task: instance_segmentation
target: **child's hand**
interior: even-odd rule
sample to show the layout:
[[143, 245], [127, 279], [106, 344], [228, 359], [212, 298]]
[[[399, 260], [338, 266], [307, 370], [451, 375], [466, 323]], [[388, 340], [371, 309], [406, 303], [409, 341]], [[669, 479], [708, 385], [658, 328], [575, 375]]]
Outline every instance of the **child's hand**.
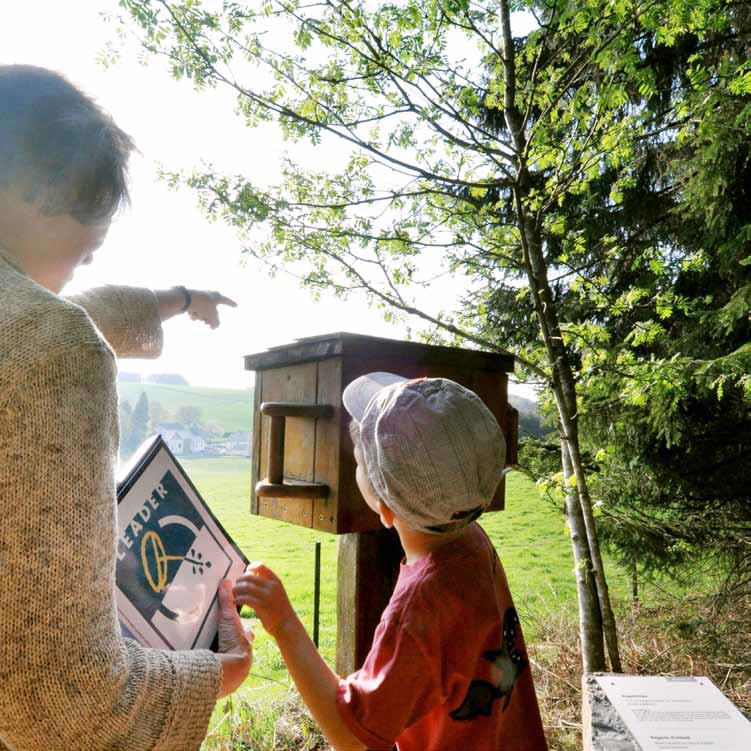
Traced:
[[262, 563], [257, 562], [249, 565], [245, 573], [238, 578], [234, 587], [234, 593], [237, 604], [247, 605], [253, 608], [260, 619], [267, 632], [273, 636], [287, 623], [297, 618], [295, 612], [290, 603], [283, 585], [274, 572]]

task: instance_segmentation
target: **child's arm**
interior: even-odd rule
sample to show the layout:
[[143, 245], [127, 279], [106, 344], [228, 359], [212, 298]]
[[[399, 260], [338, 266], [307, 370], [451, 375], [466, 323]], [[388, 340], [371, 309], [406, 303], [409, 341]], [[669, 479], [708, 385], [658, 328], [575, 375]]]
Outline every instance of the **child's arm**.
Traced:
[[236, 603], [250, 605], [256, 612], [265, 628], [276, 641], [291, 675], [305, 703], [330, 744], [338, 751], [363, 751], [366, 747], [349, 729], [340, 716], [336, 703], [339, 678], [323, 660], [291, 605], [282, 583], [270, 569], [262, 564], [251, 564], [244, 575], [238, 578], [234, 590]]

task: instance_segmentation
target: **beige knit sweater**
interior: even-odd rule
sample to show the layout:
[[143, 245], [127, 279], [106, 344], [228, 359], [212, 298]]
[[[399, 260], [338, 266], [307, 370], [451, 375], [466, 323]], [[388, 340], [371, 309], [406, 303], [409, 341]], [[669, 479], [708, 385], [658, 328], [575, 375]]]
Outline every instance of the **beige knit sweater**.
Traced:
[[221, 682], [221, 665], [210, 651], [170, 652], [147, 649], [120, 637], [114, 598], [116, 520], [115, 469], [119, 437], [118, 433], [115, 353], [120, 356], [154, 357], [160, 353], [162, 334], [155, 295], [147, 290], [109, 286], [65, 300], [36, 284], [15, 267], [8, 255], [0, 251], [0, 747], [14, 751], [71, 751], [128, 750], [190, 751], [200, 747]]

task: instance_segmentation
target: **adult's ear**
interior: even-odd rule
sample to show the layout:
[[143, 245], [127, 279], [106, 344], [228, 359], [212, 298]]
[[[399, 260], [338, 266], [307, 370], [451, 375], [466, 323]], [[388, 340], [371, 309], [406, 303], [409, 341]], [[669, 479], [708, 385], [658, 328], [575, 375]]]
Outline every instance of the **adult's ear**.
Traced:
[[378, 503], [378, 512], [382, 522], [383, 526], [389, 529], [393, 527], [394, 519], [394, 513], [386, 504], [379, 500]]

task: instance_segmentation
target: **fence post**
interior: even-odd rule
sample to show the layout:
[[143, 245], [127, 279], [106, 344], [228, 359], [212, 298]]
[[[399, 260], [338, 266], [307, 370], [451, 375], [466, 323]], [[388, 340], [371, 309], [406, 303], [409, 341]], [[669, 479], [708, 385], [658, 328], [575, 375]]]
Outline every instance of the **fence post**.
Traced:
[[315, 545], [314, 583], [314, 601], [313, 624], [313, 641], [317, 649], [319, 645], [320, 600], [320, 587], [321, 565], [321, 542], [316, 540]]

